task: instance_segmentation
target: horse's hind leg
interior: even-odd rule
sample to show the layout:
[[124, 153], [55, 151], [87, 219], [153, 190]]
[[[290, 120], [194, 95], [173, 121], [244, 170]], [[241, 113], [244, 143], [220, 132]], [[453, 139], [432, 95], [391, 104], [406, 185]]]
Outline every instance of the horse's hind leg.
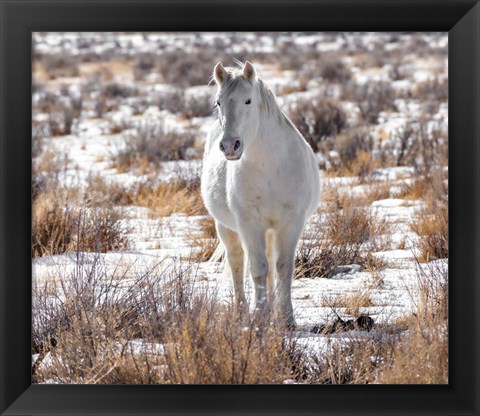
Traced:
[[291, 287], [293, 274], [296, 246], [300, 237], [303, 227], [294, 221], [277, 232], [275, 241], [277, 256], [276, 264], [277, 278], [275, 315], [278, 322], [291, 328], [295, 327], [295, 323], [291, 298]]
[[226, 249], [228, 265], [233, 279], [235, 294], [236, 305], [242, 310], [246, 308], [247, 304], [244, 289], [244, 253], [240, 239], [237, 233], [223, 226], [217, 222], [216, 225], [218, 235]]

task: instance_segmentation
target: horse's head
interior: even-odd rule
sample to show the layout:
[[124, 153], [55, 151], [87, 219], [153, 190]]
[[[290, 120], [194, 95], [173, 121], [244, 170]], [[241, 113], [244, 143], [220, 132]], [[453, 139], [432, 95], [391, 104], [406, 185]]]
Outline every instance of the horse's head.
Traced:
[[216, 97], [216, 105], [218, 112], [219, 120], [223, 131], [223, 135], [219, 145], [227, 160], [239, 160], [251, 140], [256, 136], [259, 124], [259, 111], [261, 98], [257, 86], [258, 82], [255, 69], [251, 63], [247, 61], [241, 70], [231, 68], [225, 69], [219, 61], [214, 69], [213, 76], [219, 88]]

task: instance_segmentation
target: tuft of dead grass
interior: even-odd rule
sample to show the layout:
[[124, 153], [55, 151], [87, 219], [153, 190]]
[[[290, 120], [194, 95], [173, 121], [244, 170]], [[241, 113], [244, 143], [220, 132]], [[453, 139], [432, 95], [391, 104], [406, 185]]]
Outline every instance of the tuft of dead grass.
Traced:
[[374, 306], [374, 303], [368, 291], [362, 291], [364, 292], [357, 291], [359, 292], [346, 293], [339, 296], [333, 300], [333, 307], [338, 308], [344, 308], [344, 313], [348, 315], [355, 316], [359, 316], [361, 308], [365, 308]]
[[294, 276], [298, 278], [303, 277], [331, 277], [338, 271], [338, 267], [355, 264], [376, 273], [384, 269], [386, 265], [381, 259], [372, 255], [372, 250], [385, 249], [387, 242], [384, 236], [388, 231], [388, 225], [385, 220], [378, 218], [365, 207], [363, 197], [358, 202], [356, 197], [345, 193], [341, 193], [332, 188], [327, 191], [327, 199], [322, 214], [321, 220], [313, 224], [298, 248], [295, 262], [296, 266]]
[[192, 232], [188, 237], [192, 247], [192, 252], [188, 258], [189, 261], [194, 262], [206, 262], [211, 258], [219, 243], [214, 222], [210, 216], [203, 216], [198, 222], [200, 228], [199, 232]]
[[420, 250], [420, 254], [419, 258], [421, 262], [428, 262], [432, 260], [439, 259], [448, 258], [448, 246], [449, 248], [448, 237], [449, 233], [448, 228], [448, 206], [443, 195], [444, 189], [439, 190], [431, 186], [428, 190], [425, 197], [425, 206], [418, 214], [416, 219], [410, 226], [411, 230], [418, 234], [420, 238], [418, 245]]
[[200, 185], [197, 179], [188, 181], [178, 180], [174, 180], [153, 185], [149, 184], [142, 184], [130, 191], [133, 204], [144, 207], [149, 208], [152, 216], [169, 216], [175, 213], [182, 213], [186, 215], [205, 215], [207, 212], [200, 193]]
[[120, 216], [112, 206], [105, 205], [89, 206], [86, 201], [78, 206], [78, 198], [71, 190], [59, 188], [38, 194], [32, 203], [32, 256], [37, 257], [47, 255], [53, 255], [78, 250], [85, 251], [102, 252], [125, 249], [128, 245], [128, 240]]

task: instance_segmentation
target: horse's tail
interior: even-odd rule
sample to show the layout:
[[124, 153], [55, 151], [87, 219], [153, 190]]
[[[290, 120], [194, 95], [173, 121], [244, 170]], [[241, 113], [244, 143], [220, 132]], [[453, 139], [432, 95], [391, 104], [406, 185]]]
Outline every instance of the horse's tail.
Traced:
[[268, 266], [267, 283], [267, 293], [270, 303], [273, 298], [274, 284], [274, 275], [276, 267], [274, 263], [275, 259], [274, 252], [274, 234], [270, 229], [266, 234], [266, 251], [268, 263], [269, 267]]
[[225, 258], [226, 250], [224, 245], [220, 242], [219, 242], [213, 253], [209, 259], [209, 262], [225, 262]]

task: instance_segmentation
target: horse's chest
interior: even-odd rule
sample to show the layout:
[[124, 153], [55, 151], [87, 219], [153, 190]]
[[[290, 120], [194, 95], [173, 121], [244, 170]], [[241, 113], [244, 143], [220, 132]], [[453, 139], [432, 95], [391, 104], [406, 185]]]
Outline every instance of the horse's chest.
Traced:
[[232, 182], [233, 186], [227, 188], [227, 198], [232, 209], [242, 217], [247, 217], [251, 219], [255, 219], [269, 226], [274, 226], [279, 219], [284, 216], [285, 210], [289, 208], [289, 204], [285, 202], [284, 196], [278, 183], [273, 178], [269, 179], [253, 175], [244, 175], [246, 176], [236, 178], [236, 180]]

